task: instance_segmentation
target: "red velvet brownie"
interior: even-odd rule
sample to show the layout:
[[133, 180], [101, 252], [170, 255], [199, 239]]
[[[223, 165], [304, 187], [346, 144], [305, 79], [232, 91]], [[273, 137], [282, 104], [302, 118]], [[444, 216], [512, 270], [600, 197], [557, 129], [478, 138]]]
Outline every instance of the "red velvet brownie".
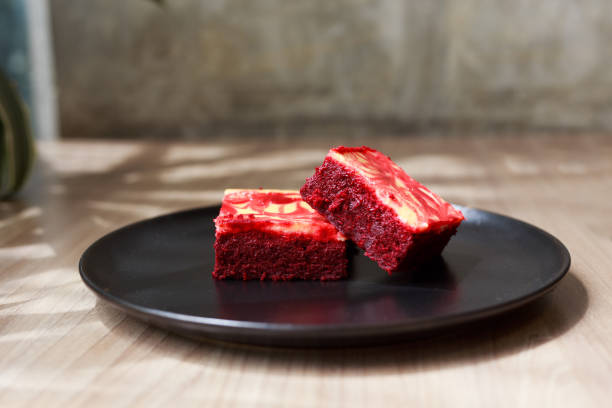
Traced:
[[219, 216], [214, 220], [216, 229], [214, 278], [220, 279], [265, 280], [290, 280], [295, 279], [318, 280], [336, 280], [347, 276], [346, 242], [344, 236], [302, 200], [298, 191], [268, 190], [230, 190], [226, 190]]
[[387, 156], [369, 147], [345, 147], [341, 146], [330, 150], [323, 163], [307, 181], [301, 190], [302, 198], [321, 214], [348, 238], [365, 250], [366, 255], [377, 262], [381, 268], [390, 273], [401, 267], [416, 265], [440, 253], [446, 245], [464, 218], [461, 212], [409, 176]]

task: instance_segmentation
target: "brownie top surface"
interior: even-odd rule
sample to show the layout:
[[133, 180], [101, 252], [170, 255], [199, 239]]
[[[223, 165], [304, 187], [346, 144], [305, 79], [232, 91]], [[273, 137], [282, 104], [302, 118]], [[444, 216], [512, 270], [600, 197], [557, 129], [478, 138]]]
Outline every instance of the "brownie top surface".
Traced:
[[219, 215], [215, 220], [216, 230], [249, 229], [268, 230], [282, 232], [315, 235], [320, 238], [345, 240], [343, 236], [331, 224], [304, 201], [303, 201], [298, 190], [282, 190], [260, 189], [253, 190], [243, 189], [226, 189]]
[[458, 223], [464, 219], [462, 213], [426, 187], [411, 177], [388, 157], [381, 153], [367, 146], [357, 147], [348, 147], [340, 146], [330, 150], [327, 157], [356, 172], [375, 193], [377, 198], [382, 204], [391, 208], [402, 222], [415, 232], [420, 232], [440, 228], [445, 225]]

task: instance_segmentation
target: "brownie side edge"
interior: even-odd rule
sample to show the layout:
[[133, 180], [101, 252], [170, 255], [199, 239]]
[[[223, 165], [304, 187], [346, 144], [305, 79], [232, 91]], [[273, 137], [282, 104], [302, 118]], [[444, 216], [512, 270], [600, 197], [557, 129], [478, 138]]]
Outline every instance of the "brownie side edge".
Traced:
[[347, 277], [347, 270], [346, 241], [319, 241], [302, 234], [285, 234], [252, 230], [252, 231], [228, 232], [217, 234], [214, 246], [215, 250], [215, 268], [212, 274], [215, 279], [266, 280], [335, 280]]
[[356, 172], [327, 157], [323, 163], [306, 182], [300, 191], [303, 199], [321, 214], [340, 231], [365, 251], [366, 255], [378, 263], [381, 268], [389, 272], [398, 268], [404, 259], [413, 241], [411, 232], [399, 221], [393, 211], [379, 202], [374, 192]]

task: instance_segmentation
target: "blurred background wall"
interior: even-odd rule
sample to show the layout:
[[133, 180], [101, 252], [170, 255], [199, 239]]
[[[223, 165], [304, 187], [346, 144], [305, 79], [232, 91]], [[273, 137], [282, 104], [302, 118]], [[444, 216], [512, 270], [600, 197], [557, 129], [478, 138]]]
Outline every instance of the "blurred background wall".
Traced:
[[605, 0], [492, 1], [488, 0], [319, 0], [299, 1], [277, 0], [166, 0], [163, 8], [147, 0], [50, 0], [61, 132], [64, 137], [171, 137], [196, 138], [214, 134], [272, 134], [330, 127], [357, 133], [362, 129], [392, 128], [400, 131], [427, 128], [612, 129], [612, 2]]

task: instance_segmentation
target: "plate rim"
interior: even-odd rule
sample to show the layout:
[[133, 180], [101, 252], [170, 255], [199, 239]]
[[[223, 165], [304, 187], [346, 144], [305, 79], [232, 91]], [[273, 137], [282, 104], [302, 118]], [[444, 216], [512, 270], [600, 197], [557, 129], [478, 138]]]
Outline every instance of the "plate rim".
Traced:
[[78, 263], [79, 275], [86, 286], [100, 298], [128, 314], [159, 326], [159, 322], [169, 323], [169, 326], [176, 326], [179, 322], [182, 328], [194, 328], [211, 335], [220, 333], [267, 337], [271, 335], [279, 335], [290, 337], [316, 336], [318, 338], [332, 338], [356, 335], [360, 336], [375, 337], [394, 334], [411, 333], [441, 328], [472, 322], [508, 312], [527, 304], [543, 296], [555, 288], [558, 283], [567, 275], [571, 265], [571, 255], [566, 246], [552, 234], [532, 224], [510, 216], [474, 207], [452, 204], [462, 211], [483, 213], [521, 224], [524, 227], [534, 230], [548, 238], [561, 255], [562, 260], [558, 275], [536, 290], [514, 299], [474, 310], [448, 314], [443, 316], [423, 318], [404, 322], [316, 324], [275, 323], [207, 317], [162, 310], [136, 304], [109, 293], [94, 283], [87, 275], [85, 262], [88, 254], [105, 241], [124, 231], [155, 220], [208, 210], [219, 209], [219, 204], [180, 210], [162, 214], [127, 224], [103, 235], [88, 246], [81, 255]]

